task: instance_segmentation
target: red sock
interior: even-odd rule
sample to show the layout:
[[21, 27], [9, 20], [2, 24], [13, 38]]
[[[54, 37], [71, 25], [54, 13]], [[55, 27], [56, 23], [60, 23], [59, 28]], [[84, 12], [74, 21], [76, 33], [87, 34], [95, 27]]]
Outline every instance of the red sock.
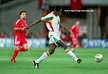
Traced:
[[20, 51], [27, 51], [23, 48], [21, 48]]
[[12, 61], [13, 60], [14, 60], [18, 53], [18, 50], [15, 49], [13, 53]]

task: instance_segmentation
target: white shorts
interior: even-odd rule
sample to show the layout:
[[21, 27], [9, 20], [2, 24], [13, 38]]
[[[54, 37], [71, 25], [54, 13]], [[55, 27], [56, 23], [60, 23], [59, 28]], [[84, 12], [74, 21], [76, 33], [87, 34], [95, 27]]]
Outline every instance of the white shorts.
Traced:
[[56, 42], [60, 40], [61, 40], [60, 35], [62, 33], [58, 32], [51, 32], [51, 30], [48, 34], [49, 40], [49, 44], [52, 44], [53, 43], [57, 45]]

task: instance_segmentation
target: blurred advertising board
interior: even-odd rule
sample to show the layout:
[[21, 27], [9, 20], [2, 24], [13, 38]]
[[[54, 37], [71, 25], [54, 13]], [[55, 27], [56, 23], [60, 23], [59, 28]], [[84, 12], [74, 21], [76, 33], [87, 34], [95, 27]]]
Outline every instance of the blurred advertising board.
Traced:
[[[28, 43], [29, 48], [45, 48], [46, 46], [46, 38], [28, 38], [30, 39], [26, 39]], [[0, 47], [15, 47], [13, 44], [13, 40], [15, 39], [12, 38], [0, 38]]]
[[82, 42], [82, 46], [85, 48], [108, 48], [108, 39], [83, 39]]

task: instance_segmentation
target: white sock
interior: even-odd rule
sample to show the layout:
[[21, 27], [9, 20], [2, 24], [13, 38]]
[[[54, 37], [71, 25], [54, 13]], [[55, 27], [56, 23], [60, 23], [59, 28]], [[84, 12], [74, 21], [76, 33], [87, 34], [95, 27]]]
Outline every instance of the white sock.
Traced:
[[69, 55], [73, 57], [76, 62], [78, 59], [74, 53], [68, 49], [65, 51], [68, 55]]
[[37, 63], [38, 63], [47, 58], [49, 55], [48, 51], [44, 52], [42, 56], [36, 60], [34, 61]]

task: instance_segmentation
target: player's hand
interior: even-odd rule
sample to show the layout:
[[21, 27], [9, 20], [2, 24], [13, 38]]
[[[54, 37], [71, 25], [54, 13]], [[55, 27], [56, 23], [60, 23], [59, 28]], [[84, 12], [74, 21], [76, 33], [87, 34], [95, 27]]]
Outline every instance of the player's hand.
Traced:
[[26, 27], [22, 28], [19, 29], [23, 30], [26, 29], [24, 28]]

